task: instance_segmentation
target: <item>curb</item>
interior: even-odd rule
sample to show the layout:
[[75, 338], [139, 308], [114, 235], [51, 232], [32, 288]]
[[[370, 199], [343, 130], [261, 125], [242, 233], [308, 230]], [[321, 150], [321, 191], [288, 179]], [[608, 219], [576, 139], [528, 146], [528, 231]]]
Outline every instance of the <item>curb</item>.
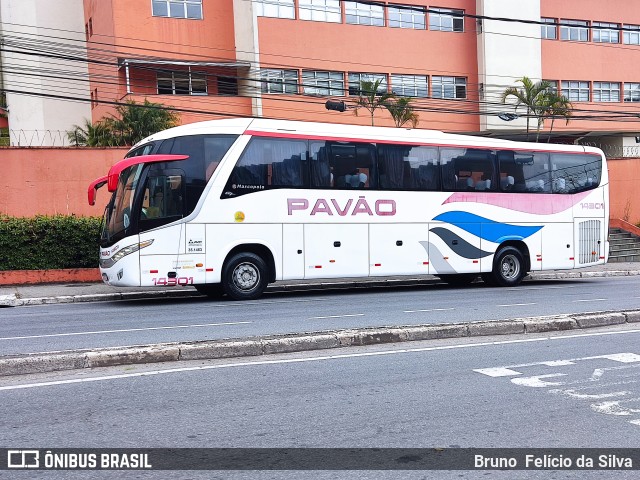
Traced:
[[468, 322], [456, 324], [426, 325], [390, 327], [376, 327], [318, 332], [208, 341], [170, 343], [84, 350], [29, 354], [0, 357], [0, 377], [7, 376], [124, 365], [195, 360], [209, 360], [277, 354], [413, 341], [498, 335], [525, 334], [574, 330], [630, 323], [640, 323], [640, 310], [601, 312], [540, 317], [532, 317], [509, 320]]
[[[65, 303], [78, 303], [104, 301], [133, 300], [161, 298], [181, 298], [204, 297], [203, 295], [192, 289], [170, 290], [138, 291], [98, 294], [21, 298], [15, 294], [9, 295], [0, 295], [0, 307], [10, 307]], [[389, 278], [378, 280], [357, 279], [331, 282], [295, 283], [275, 283], [267, 287], [267, 292], [287, 292], [332, 289], [336, 290], [345, 289], [380, 287], [402, 287], [428, 285], [442, 282], [439, 278], [430, 275], [421, 277]], [[539, 280], [572, 279], [623, 276], [640, 276], [640, 270], [614, 270], [599, 272], [590, 271], [584, 272], [575, 271], [546, 273], [531, 273], [523, 281]]]

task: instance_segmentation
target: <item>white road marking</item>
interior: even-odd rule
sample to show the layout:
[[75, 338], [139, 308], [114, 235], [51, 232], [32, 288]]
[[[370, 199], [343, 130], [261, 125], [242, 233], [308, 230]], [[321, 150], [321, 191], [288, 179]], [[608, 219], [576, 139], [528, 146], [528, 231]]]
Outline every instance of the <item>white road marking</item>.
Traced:
[[556, 289], [560, 289], [577, 288], [577, 286], [576, 285], [566, 286], [550, 286], [538, 287], [526, 286], [522, 286], [509, 288], [504, 289], [504, 291], [518, 291], [522, 292], [525, 287], [527, 291], [530, 290], [541, 290]]
[[310, 317], [309, 320], [322, 319], [342, 318], [349, 317], [353, 317], [364, 316], [364, 314], [345, 314], [343, 315], [336, 315], [326, 316]]
[[561, 385], [565, 382], [549, 382], [541, 379], [548, 378], [552, 378], [564, 376], [568, 374], [558, 373], [552, 373], [554, 374], [541, 375], [529, 377], [524, 377], [511, 379], [511, 382], [518, 385], [536, 388], [539, 388], [551, 386]]
[[615, 361], [623, 363], [631, 363], [640, 362], [640, 355], [632, 353], [621, 353], [617, 354], [604, 355], [598, 358], [604, 358]]
[[71, 336], [90, 335], [116, 333], [122, 333], [146, 331], [163, 330], [194, 328], [199, 328], [217, 326], [224, 326], [246, 324], [250, 324], [253, 322], [247, 321], [243, 321], [239, 322], [226, 322], [206, 324], [181, 325], [171, 326], [125, 329], [110, 330], [63, 333], [26, 336], [4, 337], [0, 337], [0, 341], [5, 340], [16, 340], [41, 338], [60, 337]]
[[589, 394], [577, 393], [577, 389], [568, 389], [564, 390], [560, 389], [549, 390], [550, 393], [562, 394], [573, 398], [584, 399], [592, 399], [596, 400], [610, 398], [620, 397], [625, 396], [632, 393], [628, 391], [622, 391], [614, 392], [599, 394]]
[[501, 367], [495, 367], [497, 368], [475, 369], [473, 371], [492, 377], [498, 377], [509, 376], [522, 375], [522, 373], [507, 368]]
[[114, 375], [98, 377], [93, 377], [27, 384], [1, 386], [0, 391], [5, 391], [41, 387], [122, 379], [176, 373], [201, 371], [217, 369], [283, 364], [291, 364], [321, 361], [367, 357], [435, 351], [450, 350], [535, 342], [539, 342], [569, 338], [597, 336], [606, 334], [613, 335], [638, 334], [640, 330], [627, 330], [615, 332], [603, 332], [588, 334], [554, 337], [542, 337], [531, 339], [521, 339], [491, 342], [484, 342], [465, 344], [408, 349], [388, 350], [369, 352], [289, 359], [250, 361], [238, 362], [226, 364], [197, 366]]
[[623, 416], [630, 416], [635, 414], [640, 413], [640, 409], [635, 409], [622, 406], [621, 403], [626, 402], [631, 402], [640, 400], [640, 398], [633, 398], [633, 399], [610, 401], [603, 402], [595, 404], [591, 404], [592, 410], [596, 412], [610, 415]]
[[448, 311], [455, 310], [455, 308], [435, 308], [431, 309], [413, 310], [402, 311], [404, 312], [402, 313], [412, 313], [425, 312], [429, 312]]
[[583, 302], [592, 302], [601, 301], [605, 301], [608, 299], [602, 298], [597, 298], [595, 299], [585, 299], [575, 300], [571, 301], [574, 303]]
[[526, 306], [535, 305], [538, 303], [517, 303], [515, 304], [510, 304], [496, 305], [499, 307], [509, 307], [522, 306]]
[[575, 363], [574, 361], [568, 360], [558, 360], [554, 361], [549, 361], [541, 362], [541, 364], [548, 366], [561, 366], [574, 365]]

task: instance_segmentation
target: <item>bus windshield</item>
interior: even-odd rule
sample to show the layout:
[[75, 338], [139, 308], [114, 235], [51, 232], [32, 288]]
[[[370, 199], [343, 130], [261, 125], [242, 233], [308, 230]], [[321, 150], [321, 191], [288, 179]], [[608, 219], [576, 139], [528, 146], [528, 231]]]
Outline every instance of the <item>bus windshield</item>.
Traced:
[[121, 173], [117, 188], [105, 213], [104, 225], [101, 240], [106, 241], [115, 240], [115, 237], [119, 237], [127, 235], [127, 231], [131, 225], [134, 197], [144, 166], [143, 164], [138, 164], [132, 166]]

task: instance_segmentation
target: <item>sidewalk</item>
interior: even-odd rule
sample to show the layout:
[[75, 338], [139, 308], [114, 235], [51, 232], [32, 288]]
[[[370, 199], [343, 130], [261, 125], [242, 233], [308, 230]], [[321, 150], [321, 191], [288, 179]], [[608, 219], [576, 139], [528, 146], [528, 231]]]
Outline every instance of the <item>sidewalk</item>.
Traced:
[[[116, 300], [154, 298], [198, 297], [202, 296], [193, 287], [114, 287], [99, 283], [72, 283], [70, 284], [49, 284], [6, 286], [0, 287], [0, 306], [15, 306]], [[432, 284], [440, 281], [437, 277], [430, 275], [404, 276], [380, 277], [284, 281], [277, 282], [268, 287], [267, 292], [282, 291], [295, 291], [394, 286], [411, 286]], [[524, 280], [556, 279], [640, 275], [640, 262], [630, 262], [626, 263], [610, 263], [582, 269], [533, 272]]]

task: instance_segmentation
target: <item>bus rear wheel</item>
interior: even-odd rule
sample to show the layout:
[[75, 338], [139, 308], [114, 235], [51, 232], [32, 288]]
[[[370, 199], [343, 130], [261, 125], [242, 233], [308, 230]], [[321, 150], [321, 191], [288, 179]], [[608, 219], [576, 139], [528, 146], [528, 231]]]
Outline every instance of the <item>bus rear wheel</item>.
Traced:
[[514, 247], [507, 246], [500, 249], [495, 256], [492, 272], [487, 276], [491, 285], [506, 287], [518, 285], [526, 275], [524, 258], [520, 250]]
[[258, 298], [265, 291], [268, 281], [268, 269], [264, 260], [259, 256], [253, 253], [238, 253], [229, 259], [223, 268], [222, 279], [222, 287], [225, 293], [234, 300], [249, 300]]

